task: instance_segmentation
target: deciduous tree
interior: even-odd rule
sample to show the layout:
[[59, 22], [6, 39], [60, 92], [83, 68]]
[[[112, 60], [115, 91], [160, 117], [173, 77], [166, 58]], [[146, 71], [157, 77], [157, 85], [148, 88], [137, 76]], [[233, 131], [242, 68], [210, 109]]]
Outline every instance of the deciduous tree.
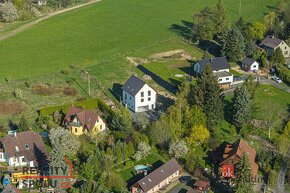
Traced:
[[182, 140], [180, 141], [175, 141], [171, 143], [169, 150], [169, 154], [174, 157], [177, 158], [179, 158], [183, 156], [187, 153], [188, 149], [186, 143]]

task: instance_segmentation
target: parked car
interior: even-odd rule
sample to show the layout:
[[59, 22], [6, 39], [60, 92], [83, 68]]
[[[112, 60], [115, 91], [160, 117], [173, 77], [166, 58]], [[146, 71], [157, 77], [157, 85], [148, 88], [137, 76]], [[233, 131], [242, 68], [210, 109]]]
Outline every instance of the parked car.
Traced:
[[274, 76], [272, 79], [276, 82], [278, 83], [282, 83], [282, 80], [278, 77]]

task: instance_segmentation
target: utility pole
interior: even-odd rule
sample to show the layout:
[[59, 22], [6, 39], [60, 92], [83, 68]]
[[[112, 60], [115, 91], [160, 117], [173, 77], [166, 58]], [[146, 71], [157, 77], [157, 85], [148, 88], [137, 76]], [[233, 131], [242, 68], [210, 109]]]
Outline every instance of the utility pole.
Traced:
[[87, 71], [88, 79], [88, 93], [89, 97], [91, 94], [90, 81], [90, 76], [88, 72]]
[[240, 0], [239, 9], [239, 14], [241, 17], [242, 9], [242, 0]]

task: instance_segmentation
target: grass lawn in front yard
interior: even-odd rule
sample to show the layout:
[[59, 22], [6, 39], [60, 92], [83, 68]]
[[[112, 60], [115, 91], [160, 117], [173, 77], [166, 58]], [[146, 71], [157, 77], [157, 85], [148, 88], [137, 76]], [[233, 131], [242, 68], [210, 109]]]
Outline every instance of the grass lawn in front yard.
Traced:
[[192, 74], [192, 69], [191, 64], [186, 61], [160, 61], [160, 62], [145, 64], [142, 66], [144, 67], [148, 70], [155, 74], [164, 80], [173, 85], [177, 87], [189, 76]]
[[241, 76], [243, 75], [238, 72], [232, 69], [231, 69], [229, 71], [232, 75], [233, 73], [234, 78], [236, 76]]
[[115, 172], [121, 176], [128, 184], [128, 186], [130, 186], [134, 183], [139, 180], [144, 176], [142, 175], [138, 175], [134, 169], [134, 166], [139, 165], [144, 165], [149, 164], [153, 165], [151, 172], [157, 168], [167, 161], [155, 150], [152, 150], [152, 153], [146, 157], [139, 161], [134, 161], [130, 160], [125, 163], [125, 165], [122, 164], [120, 165], [115, 166]]

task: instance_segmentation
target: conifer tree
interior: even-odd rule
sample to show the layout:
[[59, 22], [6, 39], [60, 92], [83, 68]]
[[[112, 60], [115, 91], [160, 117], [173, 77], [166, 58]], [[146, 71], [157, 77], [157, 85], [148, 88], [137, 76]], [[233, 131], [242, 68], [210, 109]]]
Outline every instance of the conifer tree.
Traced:
[[199, 78], [198, 76], [197, 82], [194, 89], [194, 100], [195, 104], [201, 107], [206, 115], [207, 118], [206, 123], [206, 127], [212, 130], [218, 125], [220, 121], [223, 117], [223, 97], [221, 94], [221, 90], [218, 84], [217, 79], [214, 75], [213, 73], [210, 65], [207, 65], [203, 70], [200, 76]]
[[253, 185], [252, 176], [253, 176], [250, 165], [248, 160], [248, 156], [245, 154], [244, 153], [241, 159], [238, 164], [237, 169], [237, 175], [236, 182], [235, 193], [252, 193], [253, 191]]
[[256, 51], [257, 45], [256, 47], [256, 42], [252, 40], [248, 40], [247, 42], [246, 40], [245, 49], [245, 55], [248, 57], [252, 57], [254, 53], [255, 49]]
[[230, 61], [235, 62], [239, 61], [244, 55], [245, 44], [243, 35], [241, 34], [240, 30], [236, 27], [232, 27], [232, 28], [228, 30], [226, 41], [225, 43], [223, 52], [227, 57]]
[[250, 95], [245, 85], [241, 85], [243, 86], [236, 88], [234, 95], [233, 102], [233, 120], [235, 124], [237, 127], [241, 127], [248, 123], [251, 117], [252, 108]]
[[216, 8], [213, 15], [214, 16], [213, 19], [215, 27], [216, 33], [216, 35], [218, 39], [221, 43], [225, 42], [226, 37], [228, 28], [229, 28], [229, 20], [225, 9], [223, 5], [221, 0], [219, 0], [217, 4], [216, 3]]

